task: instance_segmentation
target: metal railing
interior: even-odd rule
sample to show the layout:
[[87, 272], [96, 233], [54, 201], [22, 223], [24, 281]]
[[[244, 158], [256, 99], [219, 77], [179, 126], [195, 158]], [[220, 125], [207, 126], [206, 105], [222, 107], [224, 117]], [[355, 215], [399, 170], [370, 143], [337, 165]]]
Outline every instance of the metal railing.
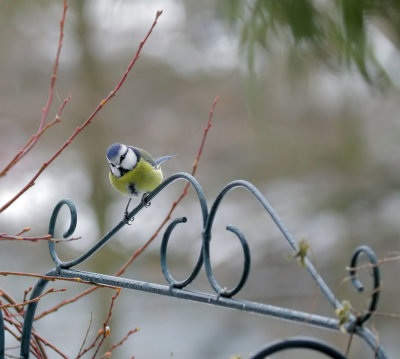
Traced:
[[[356, 335], [366, 343], [376, 358], [385, 359], [387, 356], [373, 332], [364, 326], [376, 309], [379, 297], [380, 279], [378, 263], [374, 252], [367, 246], [357, 247], [350, 261], [350, 274], [353, 285], [357, 291], [362, 291], [364, 287], [357, 277], [357, 263], [360, 255], [366, 256], [371, 264], [373, 284], [373, 290], [368, 310], [359, 316], [346, 311], [345, 319], [338, 317], [323, 316], [261, 303], [232, 298], [242, 290], [248, 278], [251, 264], [251, 258], [248, 242], [239, 229], [233, 226], [227, 226], [226, 229], [234, 234], [240, 242], [243, 252], [243, 268], [240, 280], [230, 289], [222, 287], [214, 276], [210, 258], [210, 246], [214, 218], [223, 199], [230, 191], [238, 187], [246, 189], [262, 205], [294, 252], [298, 254], [301, 249], [278, 215], [256, 187], [246, 181], [240, 180], [234, 181], [225, 186], [209, 209], [201, 186], [193, 176], [185, 173], [177, 173], [168, 178], [145, 198], [149, 201], [155, 197], [166, 187], [177, 180], [189, 181], [196, 193], [200, 204], [203, 224], [202, 247], [196, 263], [190, 275], [182, 281], [177, 281], [170, 272], [167, 259], [168, 242], [176, 226], [187, 221], [186, 217], [176, 218], [169, 225], [165, 231], [160, 247], [160, 260], [162, 272], [167, 282], [167, 286], [154, 283], [71, 269], [90, 257], [114, 236], [120, 229], [126, 225], [126, 221], [122, 220], [94, 245], [79, 257], [71, 261], [63, 262], [58, 256], [54, 242], [49, 242], [50, 255], [56, 266], [45, 274], [52, 277], [80, 279], [90, 283], [137, 290], [167, 296], [255, 313], [336, 331], [345, 331], [350, 335]], [[325, 343], [312, 338], [293, 338], [279, 341], [268, 345], [253, 355], [251, 359], [261, 359], [279, 351], [306, 348], [322, 353], [332, 358], [346, 358], [345, 354]], [[344, 307], [320, 275], [305, 253], [303, 253], [302, 262], [312, 278], [336, 311], [345, 311]], [[33, 300], [28, 306], [24, 319], [20, 357], [25, 359], [29, 357], [32, 326], [38, 302]], [[64, 205], [68, 207], [70, 215], [69, 229], [63, 235], [66, 239], [73, 234], [77, 221], [77, 213], [72, 201], [62, 200], [56, 206], [50, 219], [49, 232], [53, 237], [59, 212]], [[205, 293], [184, 289], [196, 279], [203, 266], [214, 293]], [[41, 277], [31, 293], [31, 300], [39, 297], [43, 292], [49, 280]], [[4, 358], [4, 325], [2, 315], [0, 321], [0, 359]], [[147, 205], [143, 201], [129, 213], [130, 220]]]

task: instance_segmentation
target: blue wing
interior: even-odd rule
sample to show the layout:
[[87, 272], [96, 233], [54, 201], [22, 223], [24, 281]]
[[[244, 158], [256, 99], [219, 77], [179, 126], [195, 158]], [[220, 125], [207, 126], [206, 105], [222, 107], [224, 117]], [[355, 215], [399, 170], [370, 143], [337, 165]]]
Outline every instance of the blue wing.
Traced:
[[153, 159], [153, 158], [148, 152], [140, 148], [136, 148], [132, 146], [130, 146], [134, 151], [138, 151], [140, 155], [143, 159], [149, 163], [154, 167], [158, 167], [160, 164], [169, 159], [175, 156], [175, 154], [168, 155], [160, 157], [161, 158]]

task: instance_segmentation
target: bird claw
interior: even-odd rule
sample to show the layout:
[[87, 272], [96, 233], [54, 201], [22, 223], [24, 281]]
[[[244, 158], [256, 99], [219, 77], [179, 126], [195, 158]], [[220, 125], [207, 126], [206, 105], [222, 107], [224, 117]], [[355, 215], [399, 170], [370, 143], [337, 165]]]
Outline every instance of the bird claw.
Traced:
[[[129, 218], [129, 212], [128, 210], [131, 199], [132, 198], [130, 198], [127, 204], [124, 212], [123, 221], [125, 224], [130, 225], [133, 223], [134, 219], [135, 218]], [[148, 208], [151, 204], [150, 200], [147, 197], [148, 193], [144, 193], [141, 200], [141, 204], [145, 207]]]
[[123, 222], [128, 225], [131, 225], [134, 220], [134, 218], [129, 218], [129, 207], [131, 200], [131, 198], [129, 198], [128, 202], [125, 208], [123, 219]]
[[134, 219], [134, 217], [130, 218], [129, 219], [129, 214], [127, 210], [124, 214], [123, 218], [123, 222], [127, 225], [131, 225], [133, 223]]
[[143, 194], [141, 201], [142, 205], [144, 205], [144, 207], [148, 208], [151, 204], [151, 203], [147, 196], [148, 196], [148, 193], [144, 193], [146, 194]]

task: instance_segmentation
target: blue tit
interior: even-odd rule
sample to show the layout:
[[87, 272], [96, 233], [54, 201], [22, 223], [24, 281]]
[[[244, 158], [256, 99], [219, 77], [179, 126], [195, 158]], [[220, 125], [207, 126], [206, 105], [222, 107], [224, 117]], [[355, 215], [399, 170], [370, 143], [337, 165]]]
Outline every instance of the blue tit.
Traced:
[[145, 202], [145, 195], [149, 192], [153, 191], [163, 180], [163, 174], [160, 165], [175, 155], [169, 155], [154, 159], [149, 153], [142, 149], [118, 143], [113, 143], [108, 149], [106, 153], [107, 159], [110, 165], [109, 179], [113, 187], [122, 193], [130, 197], [125, 210], [125, 220], [127, 220], [128, 209], [132, 197], [137, 197], [142, 196], [142, 201]]

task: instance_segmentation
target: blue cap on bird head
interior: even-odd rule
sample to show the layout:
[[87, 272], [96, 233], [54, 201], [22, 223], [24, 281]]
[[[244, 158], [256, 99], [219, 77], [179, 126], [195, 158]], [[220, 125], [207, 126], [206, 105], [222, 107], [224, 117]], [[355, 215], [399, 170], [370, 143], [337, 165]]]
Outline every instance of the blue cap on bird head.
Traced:
[[111, 161], [116, 158], [120, 156], [125, 149], [122, 147], [125, 147], [126, 146], [119, 143], [113, 143], [108, 149], [106, 153], [107, 157], [108, 160]]

